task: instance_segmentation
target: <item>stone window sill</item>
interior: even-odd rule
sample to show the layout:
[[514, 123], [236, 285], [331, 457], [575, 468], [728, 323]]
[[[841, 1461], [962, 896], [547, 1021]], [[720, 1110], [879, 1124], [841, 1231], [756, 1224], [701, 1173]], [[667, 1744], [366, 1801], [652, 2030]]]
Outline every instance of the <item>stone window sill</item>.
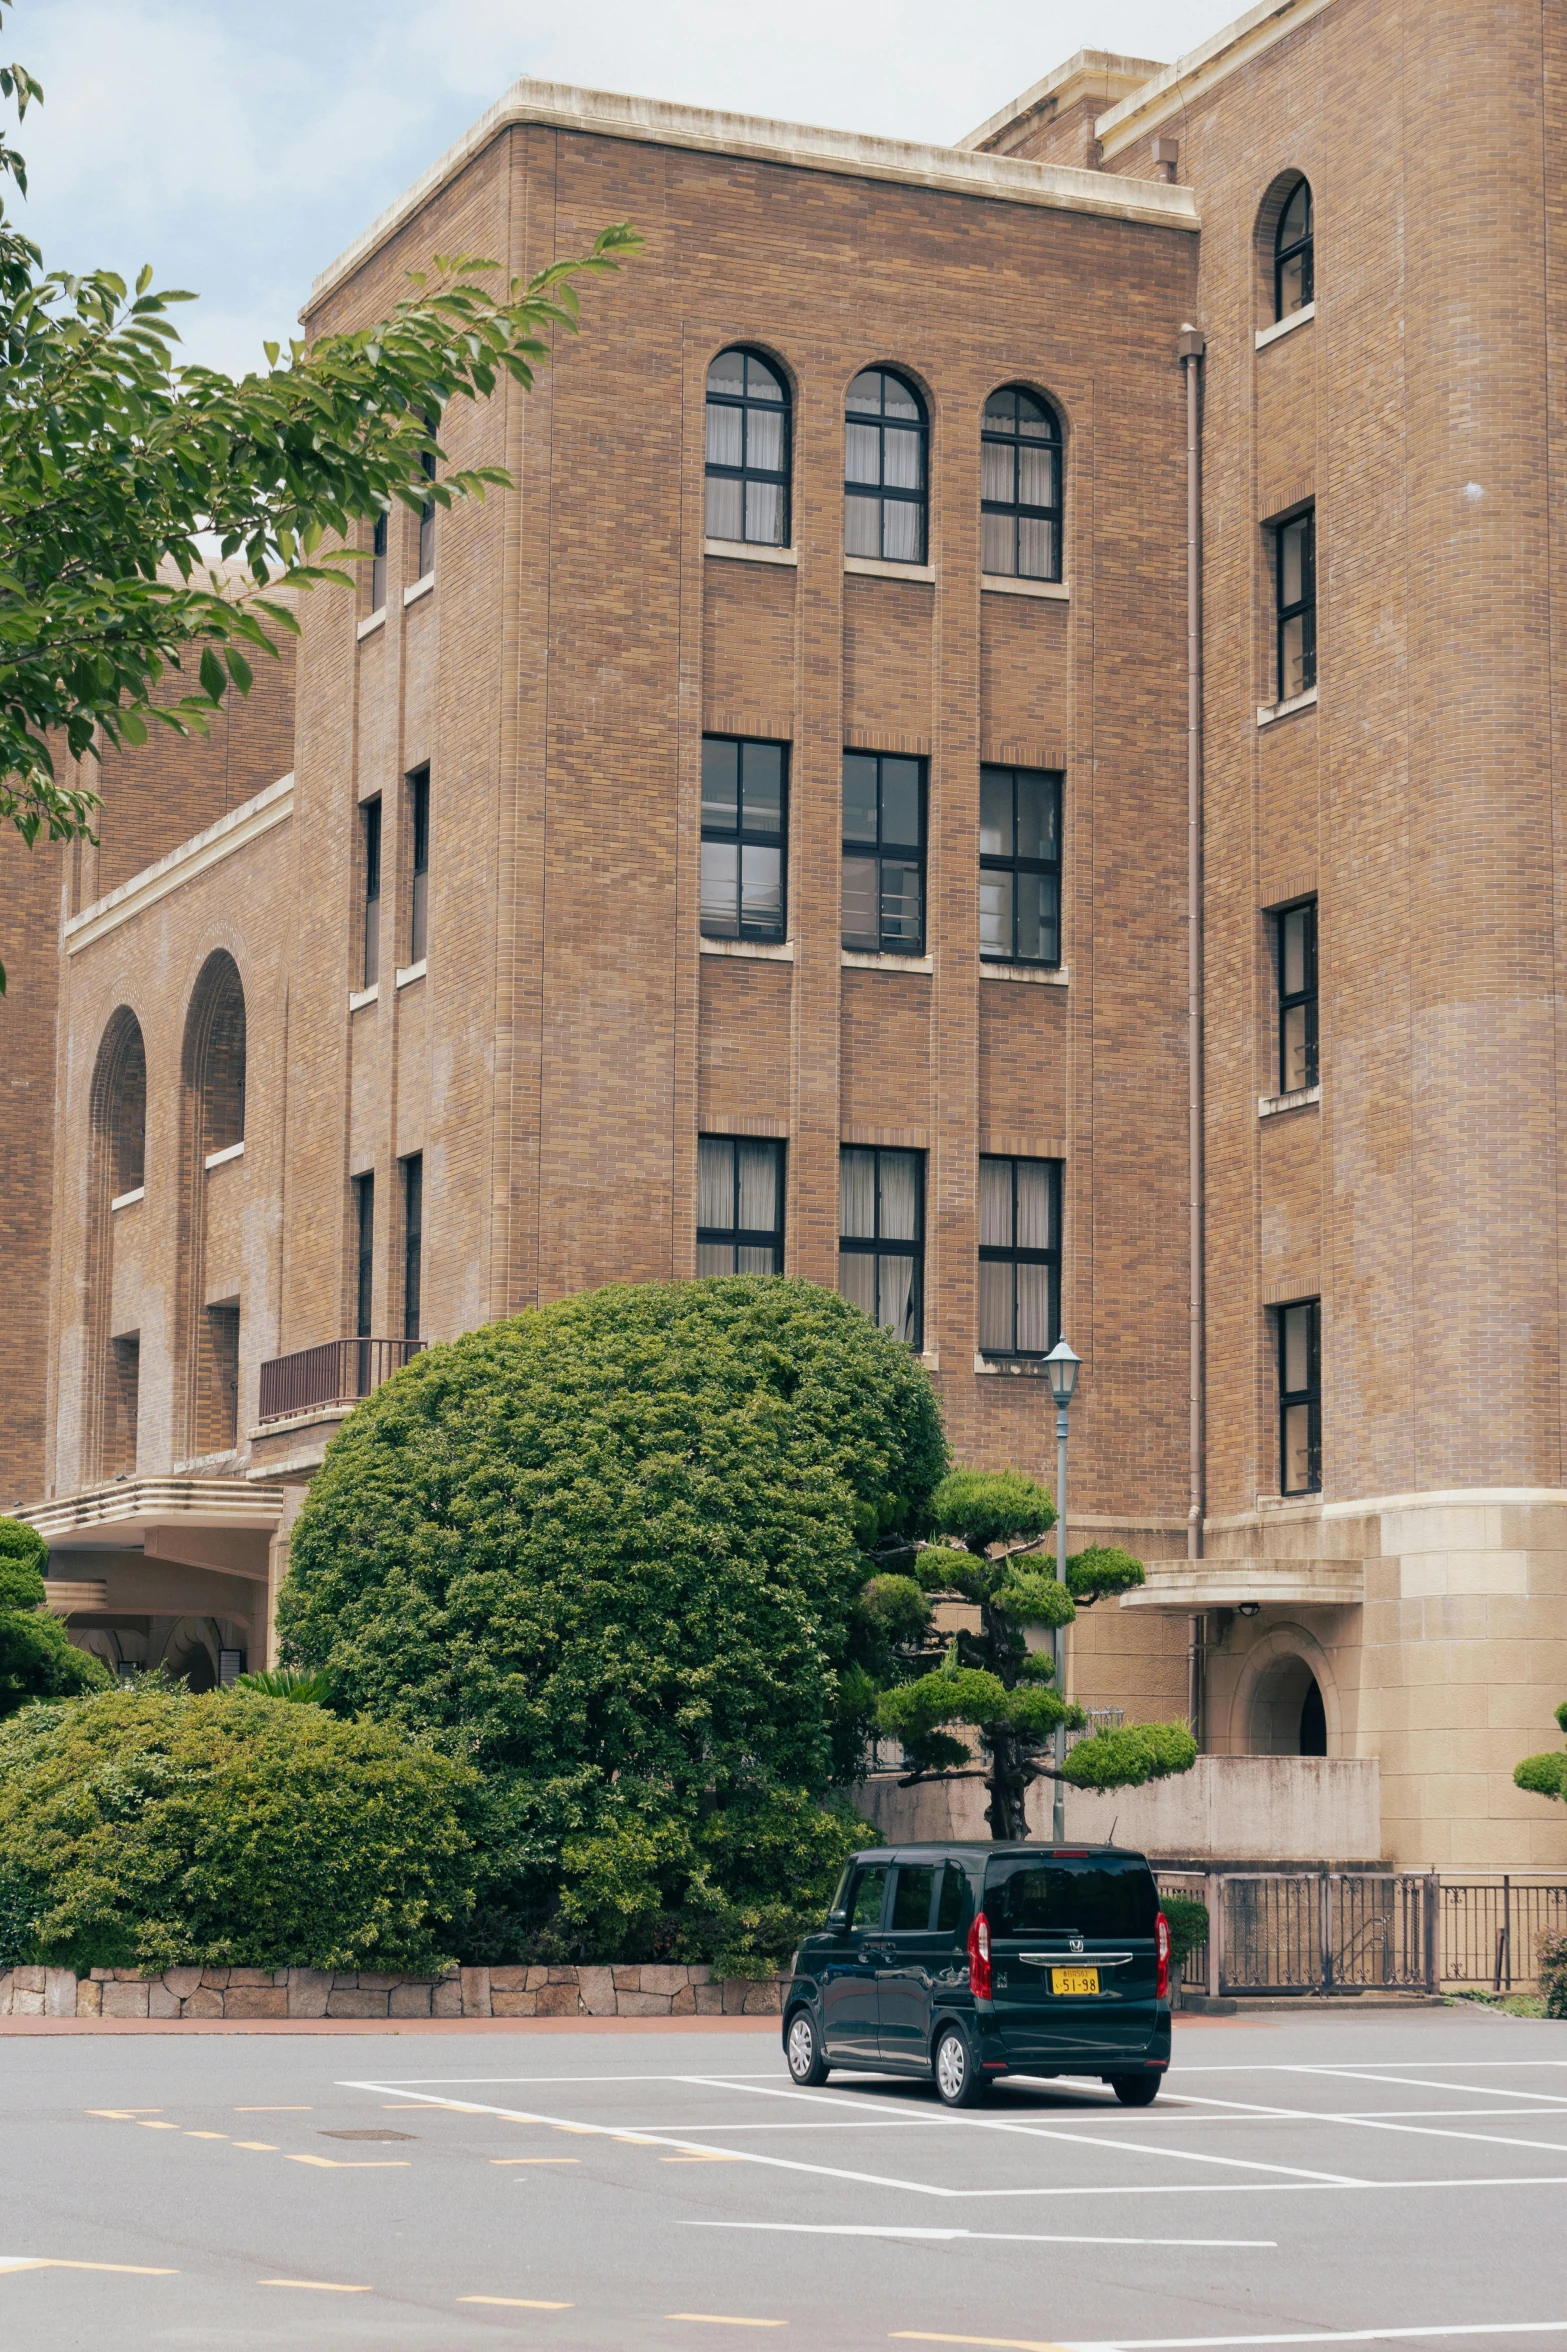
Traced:
[[1266, 1118], [1321, 1104], [1322, 1087], [1318, 1084], [1274, 1097], [1259, 1097], [1257, 1105], [1258, 1118]]
[[916, 956], [887, 953], [864, 953], [845, 949], [841, 951], [841, 964], [843, 968], [850, 968], [933, 974], [934, 962], [932, 955]]
[[1044, 1360], [1027, 1358], [1019, 1359], [992, 1357], [976, 1353], [974, 1360], [974, 1370], [977, 1375], [993, 1375], [1032, 1378], [1046, 1377]]
[[358, 991], [350, 991], [348, 998], [348, 1008], [351, 1013], [355, 1012], [377, 1002], [379, 997], [379, 983], [375, 982]]
[[940, 1359], [938, 1351], [928, 1350], [917, 1355], [915, 1360], [928, 1370], [940, 1370]]
[[1318, 701], [1318, 688], [1314, 686], [1305, 693], [1271, 706], [1257, 706], [1257, 727], [1262, 728], [1302, 710], [1315, 707]]
[[1311, 322], [1315, 316], [1315, 306], [1313, 302], [1268, 327], [1257, 330], [1255, 336], [1255, 349], [1260, 350]]
[[844, 570], [849, 573], [907, 581], [934, 583], [936, 576], [934, 566], [895, 562], [845, 555]]
[[797, 567], [799, 560], [798, 550], [760, 544], [705, 538], [703, 545], [704, 556], [716, 558]]
[[981, 959], [980, 972], [982, 979], [1019, 983], [1040, 984], [1063, 987], [1069, 985], [1069, 968], [1063, 965], [1052, 967], [1008, 963]]
[[245, 1148], [243, 1140], [237, 1143], [206, 1155], [204, 1161], [204, 1170], [209, 1171], [236, 1159], [242, 1156]]
[[981, 587], [984, 593], [1006, 594], [1065, 602], [1070, 600], [1070, 590], [1067, 584], [1011, 576], [982, 574]]
[[407, 608], [433, 591], [436, 583], [436, 575], [431, 571], [423, 576], [403, 591], [403, 606]]
[[383, 604], [358, 624], [356, 635], [359, 641], [363, 641], [384, 627], [386, 620], [386, 608]]
[[111, 1199], [109, 1206], [112, 1214], [142, 1201], [145, 1197], [145, 1186], [137, 1186]]
[[395, 976], [395, 985], [399, 989], [425, 977], [427, 969], [427, 959], [421, 958], [407, 967], [397, 969]]
[[766, 942], [703, 937], [699, 941], [700, 954], [706, 955], [736, 957], [745, 959], [770, 960], [792, 963], [795, 959], [795, 947], [792, 941]]

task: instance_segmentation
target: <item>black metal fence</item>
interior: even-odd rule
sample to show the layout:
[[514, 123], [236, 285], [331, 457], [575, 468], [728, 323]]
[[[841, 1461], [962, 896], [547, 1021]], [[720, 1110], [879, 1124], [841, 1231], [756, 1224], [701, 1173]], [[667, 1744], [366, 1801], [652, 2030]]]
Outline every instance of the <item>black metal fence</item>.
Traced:
[[1437, 1992], [1444, 1985], [1477, 1985], [1504, 1992], [1537, 1982], [1539, 1943], [1545, 1935], [1567, 1933], [1567, 1882], [1499, 1875], [1493, 1879], [1456, 1879], [1434, 1873], [1317, 1870], [1293, 1872], [1159, 1873], [1161, 1889], [1203, 1900], [1209, 1911], [1210, 1940], [1187, 1956], [1185, 1985], [1219, 1994], [1348, 1993], [1373, 1990]]
[[259, 1421], [265, 1422], [324, 1405], [353, 1402], [371, 1392], [418, 1353], [423, 1342], [372, 1338], [333, 1340], [261, 1364], [259, 1390]]

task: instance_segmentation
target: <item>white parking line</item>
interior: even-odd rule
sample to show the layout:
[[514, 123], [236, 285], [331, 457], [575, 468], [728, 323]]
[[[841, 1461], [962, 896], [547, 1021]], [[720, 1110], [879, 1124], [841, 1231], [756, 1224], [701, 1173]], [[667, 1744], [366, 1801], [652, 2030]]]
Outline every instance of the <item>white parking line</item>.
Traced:
[[1216, 2352], [1216, 2348], [1291, 2345], [1323, 2345], [1400, 2340], [1425, 2340], [1529, 2333], [1552, 2334], [1567, 2332], [1567, 2321], [1495, 2323], [1422, 2327], [1393, 2327], [1350, 2331], [1212, 2336], [1203, 2338], [1080, 2340], [1061, 2348], [1061, 2352]]
[[[1466, 2085], [1378, 2073], [1359, 2068], [1317, 2067], [1309, 2071], [1324, 2077], [1389, 2084], [1394, 2087], [1422, 2088], [1461, 2092], [1469, 2089]], [[1495, 2085], [1493, 2090], [1512, 2099], [1553, 2104], [1561, 2099], [1562, 2094], [1546, 2094], [1510, 2089], [1504, 2085]]]
[[1253, 2102], [1228, 2101], [1189, 2093], [1185, 2095], [1198, 2105], [1248, 2109], [1252, 2120], [1300, 2120], [1346, 2124], [1362, 2130], [1382, 2130], [1395, 2133], [1540, 2150], [1567, 2157], [1567, 2142], [1548, 2143], [1506, 2135], [1483, 2134], [1432, 2127], [1421, 2123], [1346, 2112], [1302, 2110]]
[[1019, 2242], [1036, 2244], [1258, 2250], [1277, 2250], [1277, 2241], [1224, 2238], [1187, 2238], [1021, 2233], [897, 2225], [823, 2225], [777, 2222], [682, 2220], [677, 2225], [696, 2228], [925, 2241]]

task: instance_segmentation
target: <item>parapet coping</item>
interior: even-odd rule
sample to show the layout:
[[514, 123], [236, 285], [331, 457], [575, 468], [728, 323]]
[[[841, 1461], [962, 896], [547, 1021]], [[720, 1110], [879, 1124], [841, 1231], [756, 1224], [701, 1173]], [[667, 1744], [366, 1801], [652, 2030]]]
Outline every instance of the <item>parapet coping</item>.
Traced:
[[1170, 69], [1164, 62], [1096, 50], [1082, 49], [954, 144], [961, 151], [984, 152], [1007, 131], [1020, 128], [1028, 117], [1048, 114], [1051, 118], [1093, 94], [1112, 104], [1119, 103]]
[[1094, 128], [1106, 161], [1201, 99], [1232, 72], [1248, 64], [1333, 4], [1333, 0], [1263, 0], [1097, 118]]
[[595, 91], [522, 77], [315, 278], [300, 316], [304, 320], [505, 129], [517, 125], [547, 127], [802, 169], [923, 187], [974, 197], [1107, 216], [1146, 225], [1195, 230], [1199, 225], [1192, 188], [1142, 179], [682, 105], [626, 94]]
[[271, 785], [63, 924], [63, 941], [67, 956], [76, 954], [287, 819], [292, 815], [294, 778], [292, 770]]
[[261, 1487], [243, 1478], [203, 1478], [144, 1476], [109, 1482], [15, 1510], [12, 1515], [29, 1523], [40, 1535], [58, 1544], [75, 1531], [141, 1520], [248, 1529], [261, 1528], [281, 1516], [283, 1487]]

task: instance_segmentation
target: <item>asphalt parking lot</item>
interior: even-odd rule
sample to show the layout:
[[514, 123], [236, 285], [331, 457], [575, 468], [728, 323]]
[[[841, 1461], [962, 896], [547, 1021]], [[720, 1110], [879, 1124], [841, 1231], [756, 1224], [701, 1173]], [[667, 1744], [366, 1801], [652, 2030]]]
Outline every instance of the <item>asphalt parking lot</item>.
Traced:
[[669, 2352], [773, 2337], [834, 2352], [903, 2344], [1157, 2348], [1449, 2339], [1560, 2347], [1567, 2329], [1567, 2028], [1455, 2010], [1177, 2023], [1175, 2066], [1156, 2106], [1128, 2112], [1099, 2084], [1003, 2084], [983, 2109], [947, 2114], [916, 2085], [840, 2075], [816, 2092], [791, 2086], [774, 2037], [735, 2033], [87, 2036], [0, 2040], [4, 2184], [0, 2246], [0, 2342], [19, 2347], [385, 2347], [387, 2352], [456, 2352], [503, 2342], [551, 2352]]

